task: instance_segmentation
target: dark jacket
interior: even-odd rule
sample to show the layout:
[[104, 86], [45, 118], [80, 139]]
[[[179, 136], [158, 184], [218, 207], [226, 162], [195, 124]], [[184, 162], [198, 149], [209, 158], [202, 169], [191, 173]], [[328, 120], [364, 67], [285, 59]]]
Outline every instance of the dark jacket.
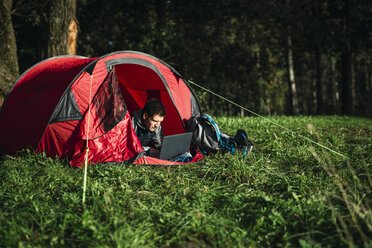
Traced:
[[135, 132], [142, 146], [142, 147], [149, 146], [153, 146], [158, 149], [160, 149], [162, 144], [163, 134], [162, 128], [161, 124], [155, 131], [151, 131], [147, 129], [142, 120], [142, 109], [135, 111], [131, 116], [132, 124]]

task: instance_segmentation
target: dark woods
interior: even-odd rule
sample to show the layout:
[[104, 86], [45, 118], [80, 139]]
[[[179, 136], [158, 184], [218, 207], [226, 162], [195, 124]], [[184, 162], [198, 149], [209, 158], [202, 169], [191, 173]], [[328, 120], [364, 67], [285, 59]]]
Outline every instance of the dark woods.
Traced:
[[[158, 0], [119, 1], [55, 0], [45, 1], [5, 0], [1, 7], [1, 41], [9, 43], [9, 48], [1, 48], [0, 59], [9, 66], [0, 66], [1, 91], [4, 95], [18, 75], [34, 64], [48, 57], [65, 54], [75, 54], [90, 57], [101, 56], [117, 50], [135, 50], [151, 54], [169, 63], [185, 77], [260, 114], [332, 114], [372, 116], [372, 77], [371, 29], [372, 19], [372, 5], [370, 0], [308, 0], [302, 1], [288, 0], [232, 1]], [[215, 114], [232, 115], [247, 115], [230, 104], [193, 87], [205, 111]], [[17, 52], [11, 55], [10, 48]]]

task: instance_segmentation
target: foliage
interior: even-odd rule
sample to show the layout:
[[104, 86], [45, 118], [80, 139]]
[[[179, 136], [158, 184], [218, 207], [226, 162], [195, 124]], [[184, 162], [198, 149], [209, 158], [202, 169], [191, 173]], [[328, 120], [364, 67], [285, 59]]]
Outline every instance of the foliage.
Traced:
[[[262, 119], [254, 118], [216, 118], [219, 125], [224, 131], [232, 134], [239, 128], [245, 128], [256, 145], [256, 152], [245, 158], [238, 155], [215, 155], [198, 163], [181, 166], [116, 166], [94, 165], [89, 167], [87, 203], [82, 207], [82, 184], [83, 170], [69, 167], [65, 161], [26, 151], [14, 156], [8, 156], [0, 163], [0, 238], [2, 247], [46, 247], [50, 246], [75, 247], [282, 247], [371, 247], [372, 218], [371, 203], [372, 121], [368, 119], [345, 117], [322, 116], [318, 117], [270, 117], [269, 119], [293, 130], [295, 134], [282, 129]], [[302, 138], [298, 134], [308, 137], [345, 155], [348, 159], [313, 145]]]
[[[341, 114], [371, 116], [371, 92], [372, 88], [371, 53], [371, 1], [335, 0], [276, 1], [272, 0], [252, 1], [233, 0], [219, 1], [174, 0], [126, 1], [114, 0], [107, 2], [95, 0], [87, 1], [77, 1], [77, 18], [79, 23], [78, 54], [83, 56], [98, 57], [114, 51], [135, 50], [151, 54], [165, 61], [174, 67], [184, 76], [239, 104], [262, 114], [290, 114], [290, 99], [286, 58], [288, 53], [287, 42], [290, 28], [293, 51], [294, 71], [299, 104], [301, 114]], [[31, 0], [33, 1], [18, 0], [13, 2], [13, 20], [17, 42], [20, 72], [24, 71], [45, 57], [48, 38], [49, 1]], [[217, 101], [209, 95], [205, 95], [203, 100], [213, 113], [234, 116], [242, 113], [227, 104]]]

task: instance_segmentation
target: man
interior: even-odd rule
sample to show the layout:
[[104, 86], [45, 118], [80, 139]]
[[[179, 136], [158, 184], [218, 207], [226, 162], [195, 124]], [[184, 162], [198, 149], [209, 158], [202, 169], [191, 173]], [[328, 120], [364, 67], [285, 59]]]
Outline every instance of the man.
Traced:
[[165, 107], [158, 99], [152, 98], [147, 101], [143, 109], [135, 111], [132, 115], [132, 124], [135, 132], [142, 146], [146, 151], [146, 155], [154, 157], [159, 157], [160, 153], [160, 149], [162, 144], [163, 134], [161, 123], [163, 121], [166, 114]]

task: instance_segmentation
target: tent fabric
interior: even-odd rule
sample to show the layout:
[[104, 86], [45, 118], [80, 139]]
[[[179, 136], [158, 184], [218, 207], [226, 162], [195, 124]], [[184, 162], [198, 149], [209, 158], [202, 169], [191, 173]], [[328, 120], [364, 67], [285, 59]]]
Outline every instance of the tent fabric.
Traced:
[[[143, 150], [131, 124], [131, 119], [128, 111], [122, 121], [106, 134], [97, 138], [88, 141], [89, 152], [88, 155], [88, 160], [93, 163], [125, 161], [128, 163], [134, 162], [136, 158], [144, 154]], [[85, 152], [80, 152], [85, 150], [86, 141], [82, 139], [78, 139], [75, 148], [76, 153], [70, 163], [72, 166], [81, 167], [83, 166], [85, 159]], [[80, 133], [80, 137], [86, 134]]]
[[0, 151], [5, 154], [13, 153], [18, 150], [28, 147], [36, 147], [40, 140], [57, 103], [69, 84], [80, 71], [94, 59], [72, 56], [66, 56], [64, 57], [55, 57], [44, 61], [32, 67], [19, 77], [4, 101], [0, 115]]
[[[163, 61], [147, 54], [133, 51], [120, 51], [97, 58], [89, 58], [74, 56], [60, 56], [43, 61], [32, 67], [18, 78], [4, 102], [0, 115], [0, 152], [4, 154], [13, 154], [17, 151], [28, 147], [51, 156], [58, 156], [68, 158], [72, 166], [82, 167], [87, 143], [89, 148], [89, 161], [93, 163], [122, 162], [141, 164], [145, 163], [156, 164], [180, 164], [172, 162], [146, 157], [131, 124], [130, 114], [138, 109], [143, 108], [147, 99], [155, 97], [162, 101], [166, 108], [167, 114], [162, 124], [165, 136], [185, 132], [187, 121], [193, 116], [200, 115], [200, 106], [189, 86], [177, 71]], [[201, 157], [197, 153], [192, 162], [198, 161]]]
[[[101, 136], [108, 132], [113, 128], [123, 119], [127, 112], [127, 107], [124, 99], [121, 93], [118, 80], [115, 74], [115, 67], [107, 76], [104, 80], [99, 89], [92, 100], [91, 109], [85, 116], [82, 125], [82, 138], [85, 139], [92, 140]], [[85, 136], [89, 134], [89, 137]]]

